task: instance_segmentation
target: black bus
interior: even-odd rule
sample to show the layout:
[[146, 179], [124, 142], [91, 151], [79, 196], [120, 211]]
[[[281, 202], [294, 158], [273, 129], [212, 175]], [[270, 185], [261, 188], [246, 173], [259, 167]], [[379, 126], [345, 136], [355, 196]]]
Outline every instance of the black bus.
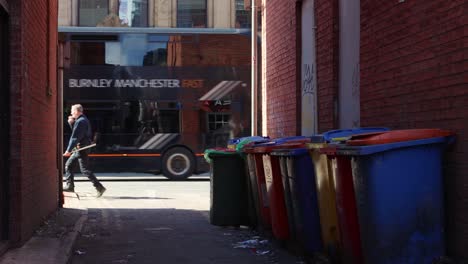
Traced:
[[[185, 179], [194, 173], [206, 172], [209, 168], [203, 157], [203, 151], [208, 148], [225, 146], [229, 138], [250, 135], [250, 34], [232, 33], [142, 33], [122, 32], [114, 33], [62, 32], [66, 40], [66, 48], [70, 57], [70, 62], [64, 69], [63, 97], [64, 101], [64, 121], [70, 112], [71, 105], [78, 103], [83, 105], [85, 114], [91, 121], [97, 146], [92, 150], [90, 157], [93, 169], [98, 172], [121, 172], [125, 171], [161, 173], [170, 179], [177, 180]], [[66, 146], [71, 130], [66, 126], [64, 132]]]

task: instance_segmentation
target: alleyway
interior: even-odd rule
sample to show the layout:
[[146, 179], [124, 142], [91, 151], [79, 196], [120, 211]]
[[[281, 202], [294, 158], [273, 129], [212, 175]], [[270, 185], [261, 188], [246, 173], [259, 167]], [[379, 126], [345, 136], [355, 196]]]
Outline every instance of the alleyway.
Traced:
[[75, 245], [70, 263], [74, 264], [89, 263], [161, 263], [165, 264], [178, 263], [221, 263], [225, 264], [244, 263], [302, 263], [299, 258], [290, 255], [287, 251], [272, 244], [271, 240], [252, 249], [235, 247], [245, 245], [245, 241], [255, 239], [262, 242], [265, 238], [259, 237], [252, 231], [245, 229], [226, 228], [214, 226], [209, 223], [209, 181], [172, 182], [164, 181], [151, 181], [149, 182], [104, 182], [108, 190], [102, 198], [98, 199], [93, 197], [93, 188], [89, 182], [79, 182], [76, 187], [82, 206], [88, 207], [88, 219]]

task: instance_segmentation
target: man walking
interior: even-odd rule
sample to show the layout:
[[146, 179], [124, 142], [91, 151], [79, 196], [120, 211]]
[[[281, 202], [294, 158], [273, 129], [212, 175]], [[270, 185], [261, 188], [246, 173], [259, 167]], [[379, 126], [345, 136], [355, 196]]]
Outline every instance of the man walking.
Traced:
[[69, 117], [69, 122], [72, 127], [72, 133], [66, 150], [63, 156], [65, 157], [69, 157], [65, 165], [65, 177], [66, 185], [63, 190], [65, 191], [74, 192], [74, 177], [72, 169], [74, 163], [78, 160], [81, 173], [87, 176], [93, 184], [97, 191], [96, 197], [101, 197], [106, 190], [106, 189], [99, 181], [94, 174], [89, 168], [89, 149], [78, 151], [80, 147], [82, 148], [91, 144], [91, 140], [92, 132], [90, 123], [86, 116], [83, 113], [83, 108], [81, 104], [76, 104], [71, 107], [71, 116], [74, 120], [74, 123]]

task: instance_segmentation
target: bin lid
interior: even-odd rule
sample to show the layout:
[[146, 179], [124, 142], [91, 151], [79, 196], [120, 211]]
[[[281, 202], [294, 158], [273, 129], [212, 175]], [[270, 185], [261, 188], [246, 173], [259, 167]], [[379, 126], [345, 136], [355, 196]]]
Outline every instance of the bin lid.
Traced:
[[283, 150], [288, 150], [292, 149], [305, 148], [305, 143], [307, 142], [286, 142], [288, 143], [278, 144], [274, 144], [263, 146], [255, 146], [252, 151], [247, 153], [271, 153], [272, 151]]
[[243, 150], [244, 148], [249, 147], [249, 146], [254, 144], [265, 143], [270, 141], [269, 138], [259, 137], [247, 137], [243, 138], [235, 144], [229, 145], [228, 144], [228, 148], [233, 149], [234, 149], [239, 152]]
[[284, 143], [286, 144], [275, 145], [259, 147], [255, 147], [253, 150], [253, 153], [270, 153], [274, 151], [283, 150], [295, 149], [299, 148], [303, 148], [305, 147], [304, 143]]
[[271, 140], [276, 144], [283, 144], [289, 142], [310, 142], [310, 137], [302, 136], [291, 136], [293, 137], [288, 137], [278, 138]]
[[383, 127], [362, 127], [364, 128], [343, 129], [335, 130], [331, 130], [326, 132], [322, 134], [315, 135], [311, 137], [311, 142], [314, 143], [329, 143], [335, 141], [343, 141], [349, 139], [350, 136], [358, 134], [380, 132], [387, 131], [390, 129]]
[[244, 149], [245, 153], [269, 153], [275, 149], [278, 149], [279, 146], [282, 146], [282, 148], [297, 148], [300, 146], [304, 147], [304, 143], [310, 142], [310, 137], [300, 136], [293, 136], [295, 137], [276, 138], [271, 141], [263, 143], [255, 143]]
[[308, 149], [304, 147], [304, 145], [301, 146], [303, 147], [287, 149], [280, 148], [280, 146], [271, 153], [271, 155], [276, 156], [294, 156], [309, 155], [308, 150]]
[[234, 145], [238, 144], [243, 141], [245, 141], [247, 140], [251, 142], [255, 142], [268, 140], [270, 139], [267, 135], [266, 137], [260, 136], [246, 136], [248, 137], [244, 137], [229, 139], [228, 141], [228, 145]]
[[450, 136], [455, 134], [452, 131], [439, 129], [408, 129], [404, 130], [396, 130], [379, 133], [371, 134], [353, 135], [346, 143], [351, 146], [360, 146], [373, 145], [393, 143], [399, 142], [416, 140]]
[[333, 156], [337, 155], [337, 151], [338, 149], [342, 144], [328, 144], [327, 146], [319, 149], [319, 153], [331, 156]]
[[235, 150], [227, 148], [214, 148], [212, 149], [206, 149], [204, 153], [204, 157], [207, 162], [210, 163], [212, 162], [212, 158], [214, 157], [229, 156], [235, 155], [239, 155], [239, 153]]
[[353, 156], [358, 156], [369, 155], [397, 149], [409, 148], [413, 148], [424, 145], [439, 145], [441, 148], [453, 142], [454, 136], [450, 136], [446, 137], [438, 137], [415, 140], [397, 142], [385, 144], [359, 146], [341, 145], [337, 148], [336, 155]]

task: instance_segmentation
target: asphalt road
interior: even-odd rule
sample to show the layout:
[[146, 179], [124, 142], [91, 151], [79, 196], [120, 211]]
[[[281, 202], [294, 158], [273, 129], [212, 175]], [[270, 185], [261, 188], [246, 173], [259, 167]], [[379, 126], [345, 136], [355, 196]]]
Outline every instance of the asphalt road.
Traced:
[[76, 183], [75, 189], [80, 198], [81, 203], [88, 208], [88, 219], [79, 238], [76, 243], [70, 264], [90, 263], [156, 263], [169, 264], [174, 263], [205, 264], [272, 263], [287, 264], [304, 263], [298, 258], [290, 254], [265, 237], [257, 237], [257, 233], [245, 228], [221, 227], [210, 225], [209, 220], [210, 196], [210, 182], [205, 179], [176, 182], [161, 180], [135, 181], [102, 181], [108, 191], [101, 198], [97, 199], [93, 197], [95, 191], [90, 182], [86, 181], [80, 181]]

